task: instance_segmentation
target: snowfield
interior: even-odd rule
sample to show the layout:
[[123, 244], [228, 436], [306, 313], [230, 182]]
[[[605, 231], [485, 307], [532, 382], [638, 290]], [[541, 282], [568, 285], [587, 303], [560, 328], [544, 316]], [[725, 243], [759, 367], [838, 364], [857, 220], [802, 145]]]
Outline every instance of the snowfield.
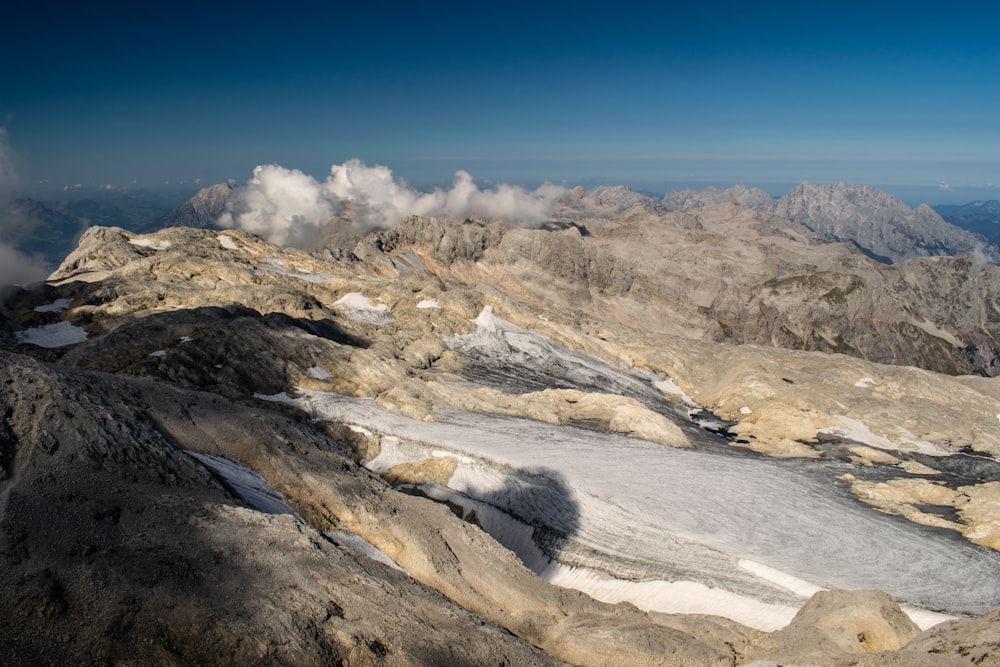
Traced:
[[265, 398], [296, 403], [320, 418], [343, 422], [381, 437], [381, 453], [366, 465], [380, 473], [399, 463], [453, 456], [459, 462], [446, 487], [424, 488], [424, 492], [475, 510], [480, 525], [548, 581], [577, 588], [606, 601], [628, 600], [640, 608], [664, 611], [719, 614], [764, 630], [784, 626], [810, 593], [820, 588], [878, 588], [917, 610], [912, 615], [925, 627], [945, 618], [927, 612], [974, 615], [1000, 603], [1000, 555], [943, 531], [935, 531], [880, 513], [854, 499], [835, 477], [852, 468], [852, 464], [773, 459], [714, 451], [676, 449], [609, 433], [478, 413], [443, 411], [439, 422], [416, 421], [385, 410], [372, 401], [304, 390], [299, 400], [280, 395]]
[[[379, 439], [379, 454], [365, 465], [380, 474], [397, 465], [451, 457], [456, 465], [445, 486], [423, 484], [420, 492], [459, 507], [542, 578], [610, 602], [627, 601], [649, 611], [719, 614], [766, 631], [784, 626], [812, 593], [825, 588], [886, 590], [898, 600], [917, 623], [926, 628], [952, 615], [977, 614], [1000, 604], [1000, 553], [974, 545], [950, 531], [936, 530], [879, 512], [852, 496], [843, 475], [866, 473], [859, 465], [835, 459], [774, 459], [729, 446], [722, 437], [699, 428], [696, 404], [667, 400], [677, 387], [666, 377], [640, 369], [622, 370], [585, 353], [563, 348], [542, 334], [517, 327], [485, 309], [476, 320], [476, 332], [446, 341], [469, 359], [463, 375], [470, 383], [518, 393], [551, 386], [631, 396], [683, 427], [694, 448], [679, 449], [592, 428], [550, 424], [488, 413], [437, 409], [437, 422], [418, 421], [386, 410], [372, 400], [299, 389], [297, 399], [283, 393], [258, 399], [294, 403], [314, 418], [339, 422]], [[861, 425], [844, 423], [848, 435], [871, 441]], [[344, 304], [373, 306], [362, 295], [347, 295]]]
[[14, 332], [16, 340], [21, 343], [26, 343], [46, 348], [59, 348], [79, 344], [87, 339], [87, 332], [82, 328], [65, 321], [61, 321], [56, 323], [30, 328], [20, 331]]

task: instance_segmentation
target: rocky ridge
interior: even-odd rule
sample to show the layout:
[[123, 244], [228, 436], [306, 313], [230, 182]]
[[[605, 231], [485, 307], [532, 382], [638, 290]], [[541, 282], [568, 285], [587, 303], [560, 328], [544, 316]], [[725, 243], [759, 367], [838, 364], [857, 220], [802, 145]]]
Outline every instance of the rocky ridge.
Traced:
[[[674, 446], [688, 446], [687, 430], [664, 426], [661, 414], [641, 401], [593, 388], [513, 393], [463, 382], [470, 360], [446, 338], [472, 334], [487, 305], [513, 323], [622, 368], [638, 367], [668, 376], [678, 392], [733, 423], [734, 444], [781, 455], [844, 458], [901, 478], [963, 446], [991, 453], [1000, 400], [993, 379], [952, 377], [840, 355], [732, 344], [698, 329], [697, 306], [663, 300], [651, 256], [635, 252], [671, 237], [682, 244], [671, 261], [749, 226], [777, 250], [820, 260], [809, 248], [835, 248], [836, 264], [867, 269], [875, 264], [846, 247], [822, 244], [800, 226], [723, 207], [707, 214], [655, 217], [623, 200], [610, 206], [620, 218], [578, 216], [551, 230], [514, 230], [492, 223], [416, 219], [328, 259], [274, 247], [244, 233], [174, 229], [143, 237], [112, 229], [91, 229], [48, 284], [16, 295], [7, 308], [5, 369], [1, 546], [11, 568], [2, 592], [10, 607], [2, 650], [17, 659], [211, 661], [238, 655], [254, 662], [340, 661], [346, 664], [549, 663], [553, 658], [577, 664], [744, 664], [754, 661], [820, 660], [825, 664], [966, 664], [965, 654], [992, 656], [988, 638], [958, 639], [965, 628], [975, 635], [988, 616], [919, 635], [890, 601], [858, 595], [819, 599], [783, 631], [766, 635], [722, 619], [648, 614], [628, 605], [608, 605], [540, 581], [490, 536], [437, 503], [398, 491], [357, 465], [388, 443], [330, 422], [325, 427], [255, 397], [309, 389], [363, 397], [410, 417], [434, 421], [437, 408], [497, 412], [558, 424], [578, 422]], [[224, 455], [251, 468], [283, 494], [305, 522], [257, 512], [182, 450]], [[39, 348], [15, 337], [17, 327], [39, 328], [59, 322], [84, 329], [88, 338], [70, 349]], [[323, 534], [334, 529], [352, 531], [389, 556], [410, 575], [372, 564]], [[721, 253], [728, 268], [752, 264], [754, 248], [738, 237]], [[448, 476], [448, 464], [436, 472], [399, 468], [390, 476], [396, 486]], [[845, 419], [860, 421], [876, 438], [867, 452], [845, 435]], [[98, 584], [118, 596], [85, 625]], [[77, 517], [78, 538], [60, 545], [58, 516]], [[143, 589], [150, 586], [171, 601], [166, 613], [153, 614]], [[196, 606], [200, 598], [223, 600], [235, 586], [243, 593], [230, 608]], [[162, 544], [178, 556], [150, 571], [147, 560]], [[939, 297], [916, 276], [909, 279], [930, 304]], [[234, 628], [252, 618], [255, 640]], [[654, 324], [640, 328], [642, 298]], [[406, 610], [387, 600], [412, 600]], [[66, 310], [46, 307], [66, 299]]]
[[687, 189], [668, 191], [663, 198], [663, 204], [669, 211], [686, 211], [713, 205], [734, 202], [751, 209], [765, 211], [773, 210], [775, 203], [774, 198], [761, 188], [748, 187], [741, 183], [725, 189], [710, 187], [702, 190]]
[[233, 192], [233, 188], [227, 184], [221, 183], [203, 188], [190, 198], [157, 220], [153, 228], [179, 227], [214, 228], [217, 224], [219, 219], [226, 210]]
[[868, 186], [847, 184], [817, 185], [804, 182], [778, 200], [773, 210], [777, 214], [802, 223], [826, 237], [834, 240], [851, 241], [875, 255], [895, 262], [915, 257], [926, 256], [980, 253], [995, 263], [1000, 260], [1000, 251], [983, 237], [948, 223], [926, 204], [912, 209], [893, 196]]
[[1000, 262], [1000, 247], [980, 234], [947, 221], [933, 209], [925, 204], [912, 209], [894, 196], [867, 185], [857, 185], [841, 182], [834, 184], [814, 184], [804, 182], [776, 200], [762, 190], [739, 185], [723, 190], [711, 188], [701, 191], [687, 189], [668, 192], [663, 199], [664, 206], [670, 211], [689, 211], [714, 205], [734, 202], [753, 210], [771, 213], [802, 224], [829, 241], [851, 243], [885, 264], [918, 257], [975, 254], [992, 263]]

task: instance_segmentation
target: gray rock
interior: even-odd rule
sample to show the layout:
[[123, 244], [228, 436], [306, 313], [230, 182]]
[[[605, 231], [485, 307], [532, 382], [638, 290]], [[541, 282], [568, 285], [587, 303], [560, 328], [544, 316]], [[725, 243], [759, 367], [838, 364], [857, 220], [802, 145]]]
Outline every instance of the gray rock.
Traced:
[[979, 253], [995, 263], [1000, 259], [1000, 249], [983, 237], [946, 222], [932, 209], [924, 204], [912, 209], [897, 198], [869, 186], [840, 183], [828, 185], [816, 185], [804, 182], [778, 200], [772, 209], [776, 214], [801, 223], [830, 240], [853, 242], [872, 255], [893, 262], [916, 257]]
[[156, 221], [155, 228], [181, 227], [206, 228], [216, 228], [220, 216], [226, 211], [233, 193], [233, 188], [227, 184], [221, 183], [203, 188], [189, 199], [167, 213]]
[[773, 209], [775, 202], [772, 196], [760, 188], [748, 187], [741, 183], [726, 189], [721, 189], [710, 187], [704, 190], [684, 189], [667, 192], [663, 199], [663, 203], [667, 210], [674, 211], [687, 211], [717, 204], [736, 202], [743, 206], [756, 210], [769, 211]]

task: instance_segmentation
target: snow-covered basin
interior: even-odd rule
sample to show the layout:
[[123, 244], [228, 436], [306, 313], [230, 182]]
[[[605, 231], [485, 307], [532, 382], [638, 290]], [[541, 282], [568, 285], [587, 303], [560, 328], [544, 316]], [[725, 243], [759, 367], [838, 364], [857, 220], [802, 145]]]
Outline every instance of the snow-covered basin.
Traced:
[[421, 422], [392, 413], [369, 400], [302, 390], [299, 400], [282, 395], [260, 398], [294, 401], [317, 418], [344, 422], [381, 436], [381, 454], [367, 465], [382, 472], [400, 462], [454, 455], [460, 462], [446, 488], [433, 491], [476, 509], [481, 524], [543, 577], [609, 601], [628, 600], [645, 609], [719, 614], [767, 630], [783, 626], [811, 592], [819, 588], [880, 588], [914, 609], [911, 615], [925, 627], [943, 618], [920, 610], [934, 610], [950, 614], [976, 614], [1000, 603], [1000, 554], [969, 543], [953, 532], [924, 527], [881, 513], [855, 500], [828, 470], [819, 475], [814, 462], [731, 455], [707, 449], [676, 449], [614, 434], [481, 413], [442, 411], [440, 422]]

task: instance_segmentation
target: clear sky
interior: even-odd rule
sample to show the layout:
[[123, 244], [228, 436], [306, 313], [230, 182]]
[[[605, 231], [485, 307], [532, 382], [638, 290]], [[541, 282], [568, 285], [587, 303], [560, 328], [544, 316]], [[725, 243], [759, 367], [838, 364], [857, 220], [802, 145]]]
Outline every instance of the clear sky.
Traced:
[[354, 158], [385, 165], [417, 187], [447, 183], [455, 169], [469, 170], [479, 181], [617, 183], [660, 192], [686, 184], [730, 185], [739, 181], [777, 189], [805, 180], [922, 188], [929, 203], [983, 198], [1000, 185], [1000, 8], [989, 2], [696, 2], [684, 3], [588, 2], [416, 3], [230, 4], [170, 2], [68, 7], [14, 0], [0, 44], [0, 125], [5, 127], [22, 185], [108, 184], [245, 181], [257, 164], [276, 163], [323, 177], [331, 164]]

